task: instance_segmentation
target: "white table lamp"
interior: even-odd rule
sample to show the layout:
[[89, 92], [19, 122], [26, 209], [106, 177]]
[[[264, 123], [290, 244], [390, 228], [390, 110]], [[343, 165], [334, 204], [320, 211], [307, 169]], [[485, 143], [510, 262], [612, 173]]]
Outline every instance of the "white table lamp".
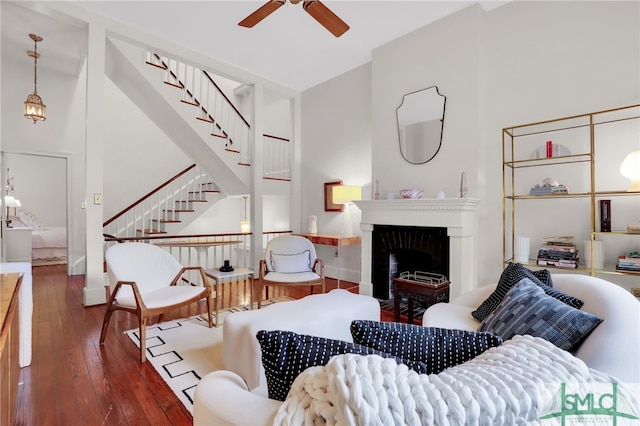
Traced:
[[333, 199], [333, 203], [338, 204], [344, 204], [342, 234], [343, 237], [349, 237], [353, 236], [353, 232], [349, 208], [353, 200], [362, 200], [362, 188], [359, 186], [338, 185], [333, 187], [332, 193]]

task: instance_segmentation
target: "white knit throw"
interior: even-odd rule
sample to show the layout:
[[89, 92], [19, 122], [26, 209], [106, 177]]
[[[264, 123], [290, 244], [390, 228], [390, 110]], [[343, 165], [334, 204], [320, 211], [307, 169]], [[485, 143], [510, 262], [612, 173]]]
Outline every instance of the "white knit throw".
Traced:
[[274, 421], [276, 425], [394, 425], [517, 425], [536, 424], [541, 403], [551, 397], [552, 387], [544, 384], [610, 382], [611, 378], [603, 373], [590, 369], [579, 359], [542, 339], [529, 336], [516, 336], [499, 347], [490, 349], [472, 360], [445, 370], [438, 374], [419, 374], [392, 360], [376, 356], [365, 356], [350, 354], [334, 356], [326, 366], [309, 368], [296, 378], [287, 399], [281, 406]]

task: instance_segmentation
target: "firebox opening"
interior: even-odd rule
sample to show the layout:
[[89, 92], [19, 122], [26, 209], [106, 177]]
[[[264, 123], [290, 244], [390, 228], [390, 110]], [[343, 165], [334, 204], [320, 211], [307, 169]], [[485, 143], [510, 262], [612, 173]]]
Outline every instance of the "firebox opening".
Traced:
[[407, 271], [412, 272], [418, 271], [436, 273], [449, 277], [449, 239], [446, 228], [436, 227], [423, 227], [380, 225], [374, 225], [373, 234], [372, 272], [373, 292], [374, 297], [384, 300], [392, 299], [392, 280], [401, 273]]

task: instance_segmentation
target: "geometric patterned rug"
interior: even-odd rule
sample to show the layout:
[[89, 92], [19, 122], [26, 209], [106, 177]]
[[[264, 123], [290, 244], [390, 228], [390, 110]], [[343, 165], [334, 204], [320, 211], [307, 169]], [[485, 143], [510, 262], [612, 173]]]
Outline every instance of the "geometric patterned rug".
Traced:
[[[201, 378], [213, 371], [224, 369], [222, 351], [222, 326], [209, 328], [205, 313], [204, 317], [198, 316], [165, 322], [147, 327], [146, 336], [147, 360], [169, 386], [188, 411], [193, 415], [193, 401], [196, 387]], [[228, 314], [249, 309], [246, 305], [220, 311], [221, 323]], [[139, 329], [124, 331], [136, 345], [140, 347]], [[263, 301], [261, 306], [265, 307], [271, 304], [292, 299], [287, 297], [279, 297], [269, 300]]]

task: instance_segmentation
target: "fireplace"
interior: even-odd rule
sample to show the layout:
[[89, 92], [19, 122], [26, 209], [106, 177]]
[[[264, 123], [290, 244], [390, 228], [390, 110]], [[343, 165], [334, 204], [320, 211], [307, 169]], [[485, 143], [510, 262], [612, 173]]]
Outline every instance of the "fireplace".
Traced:
[[374, 225], [372, 239], [372, 274], [373, 296], [382, 300], [391, 298], [391, 282], [393, 278], [398, 277], [401, 272], [408, 271], [412, 273], [416, 271], [436, 273], [449, 277], [449, 239], [446, 228], [440, 227], [426, 227], [383, 225]]
[[[428, 265], [432, 269], [424, 272], [435, 272], [447, 276], [451, 282], [450, 294], [452, 298], [477, 287], [477, 219], [476, 210], [479, 203], [477, 199], [462, 198], [458, 199], [376, 200], [357, 201], [354, 203], [361, 209], [362, 253], [360, 293], [381, 298], [388, 298], [388, 288], [389, 272], [386, 272], [386, 286], [378, 281], [378, 275], [382, 274], [383, 280], [385, 272], [376, 272], [376, 264], [381, 257], [391, 264], [388, 256], [393, 255], [398, 264], [398, 272], [408, 269], [417, 269], [416, 264]], [[388, 244], [387, 254], [375, 254], [380, 238], [404, 238], [405, 243], [392, 247]], [[400, 264], [403, 254], [410, 259], [407, 267]], [[408, 241], [415, 241], [420, 238], [420, 242], [414, 247], [409, 247]], [[381, 237], [377, 235], [376, 231], [384, 230]]]

